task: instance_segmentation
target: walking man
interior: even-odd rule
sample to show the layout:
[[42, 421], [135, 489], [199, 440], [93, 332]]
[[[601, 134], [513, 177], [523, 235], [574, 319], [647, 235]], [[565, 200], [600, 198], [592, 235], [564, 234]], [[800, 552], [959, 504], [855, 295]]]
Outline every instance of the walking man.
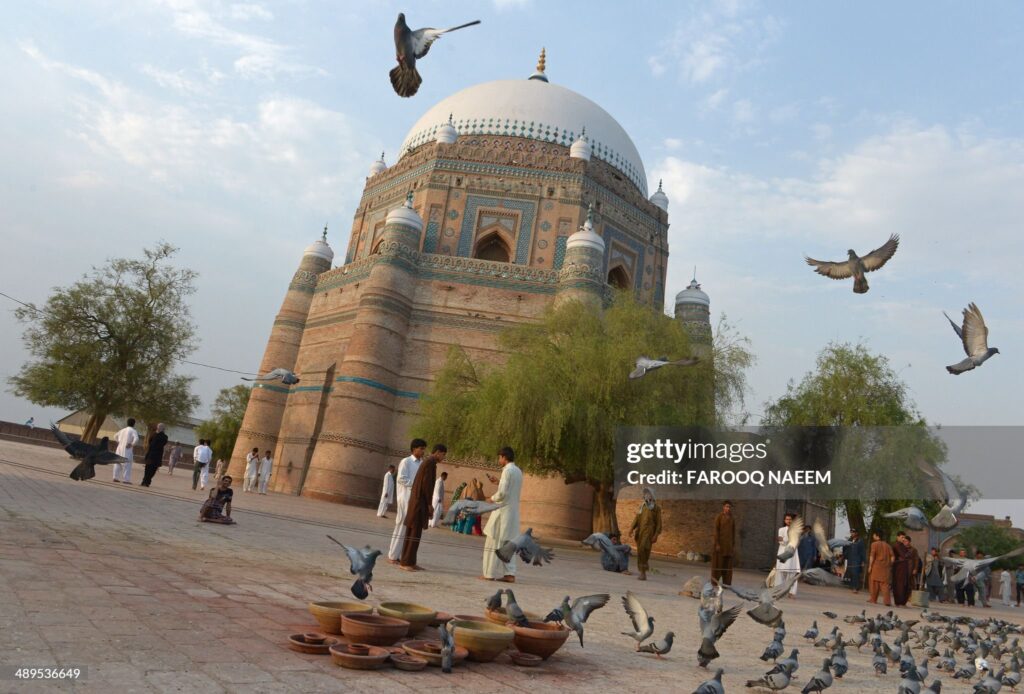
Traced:
[[637, 549], [637, 565], [639, 572], [638, 580], [643, 581], [648, 580], [646, 574], [650, 567], [649, 563], [651, 551], [654, 543], [656, 543], [662, 529], [661, 509], [657, 504], [653, 492], [650, 488], [644, 488], [642, 494], [643, 500], [637, 511], [631, 527], [631, 533], [636, 543]]
[[381, 518], [387, 518], [386, 513], [388, 509], [394, 500], [395, 490], [395, 466], [390, 464], [384, 477], [381, 498], [377, 513], [377, 516]]
[[254, 447], [251, 452], [246, 455], [246, 465], [243, 484], [243, 492], [249, 492], [256, 491], [258, 474], [260, 459], [258, 448]]
[[418, 470], [409, 496], [405, 518], [406, 535], [404, 539], [398, 568], [407, 571], [419, 571], [424, 570], [418, 564], [418, 550], [423, 531], [429, 527], [433, 514], [434, 492], [437, 479], [437, 465], [444, 460], [448, 449], [442, 444], [436, 444], [432, 450], [432, 454], [425, 459]]
[[926, 586], [929, 593], [929, 599], [933, 601], [945, 602], [944, 595], [941, 594], [946, 582], [945, 569], [939, 555], [937, 547], [932, 547], [930, 552], [925, 561], [924, 573]]
[[429, 527], [437, 527], [443, 515], [444, 507], [445, 484], [448, 472], [441, 472], [434, 485], [432, 499], [433, 513], [429, 523]]
[[182, 450], [179, 442], [175, 442], [170, 452], [168, 464], [168, 474], [172, 475], [175, 467], [180, 460], [182, 455]]
[[499, 450], [498, 461], [503, 468], [497, 490], [491, 497], [492, 502], [506, 505], [492, 512], [483, 530], [485, 537], [482, 579], [515, 583], [515, 555], [507, 565], [497, 556], [496, 551], [507, 541], [514, 539], [520, 533], [519, 503], [523, 477], [522, 472], [514, 463], [515, 455], [513, 449], [507, 446]]
[[864, 543], [856, 529], [851, 529], [850, 540], [851, 544], [846, 547], [844, 551], [846, 563], [846, 574], [849, 578], [849, 582], [855, 594], [858, 593], [863, 584], [863, 574], [866, 561], [866, 556]]
[[[795, 553], [785, 561], [776, 560], [774, 586], [778, 586], [783, 584], [788, 579], [791, 574], [799, 574], [800, 570], [800, 560], [798, 554]], [[788, 540], [788, 534], [789, 528], [795, 515], [794, 513], [786, 513], [784, 516], [784, 525], [777, 532], [777, 544], [776, 555]], [[789, 597], [795, 598], [797, 594], [798, 581], [794, 581], [789, 591]]]
[[126, 463], [114, 463], [113, 468], [113, 481], [127, 484], [131, 484], [131, 476], [134, 448], [140, 438], [138, 433], [134, 428], [135, 418], [128, 418], [127, 425], [116, 433], [114, 438], [117, 443], [116, 454], [126, 459]]
[[726, 500], [723, 504], [722, 509], [715, 520], [714, 529], [711, 578], [722, 585], [731, 585], [732, 580], [733, 554], [735, 542], [735, 519], [732, 513], [732, 501]]
[[141, 485], [146, 487], [150, 486], [153, 477], [156, 473], [162, 463], [163, 453], [165, 447], [168, 441], [168, 437], [165, 432], [165, 428], [164, 424], [158, 423], [154, 434], [150, 439], [145, 457], [145, 462], [144, 477]]
[[193, 452], [194, 464], [192, 489], [195, 490], [198, 484], [201, 489], [205, 489], [208, 478], [209, 469], [209, 465], [213, 457], [213, 452], [208, 444], [208, 440], [201, 439]]
[[870, 592], [869, 603], [876, 604], [880, 592], [886, 606], [891, 606], [891, 598], [890, 593], [892, 568], [894, 557], [892, 547], [882, 539], [879, 531], [875, 530], [872, 534], [873, 539], [869, 553], [868, 577], [870, 585]]
[[405, 522], [411, 490], [424, 455], [427, 443], [422, 439], [416, 438], [410, 444], [411, 454], [400, 462], [397, 473], [396, 484], [397, 505], [396, 510], [396, 520], [388, 554], [389, 563], [397, 564], [400, 558], [406, 533], [406, 527]]
[[259, 494], [266, 495], [268, 484], [272, 474], [273, 465], [272, 452], [266, 449], [264, 456], [260, 461], [259, 474]]

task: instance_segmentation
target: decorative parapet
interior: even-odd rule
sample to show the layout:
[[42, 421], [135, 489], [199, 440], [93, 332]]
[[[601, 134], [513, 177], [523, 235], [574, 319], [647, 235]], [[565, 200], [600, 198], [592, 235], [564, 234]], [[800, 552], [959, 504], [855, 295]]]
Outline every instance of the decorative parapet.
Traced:
[[295, 273], [289, 286], [289, 290], [297, 290], [312, 293], [315, 289], [318, 278], [318, 273], [313, 272], [301, 269]]

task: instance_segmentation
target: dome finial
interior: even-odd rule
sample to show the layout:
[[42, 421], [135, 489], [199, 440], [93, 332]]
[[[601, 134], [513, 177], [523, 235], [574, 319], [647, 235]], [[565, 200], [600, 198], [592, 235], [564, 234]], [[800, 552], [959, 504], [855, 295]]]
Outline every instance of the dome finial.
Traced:
[[546, 50], [542, 47], [538, 60], [535, 71], [529, 78], [531, 80], [537, 80], [545, 82], [549, 82], [545, 73], [546, 63]]
[[[696, 264], [694, 267], [693, 278], [693, 282], [696, 283]], [[659, 184], [659, 188], [660, 190], [660, 186]]]
[[593, 204], [592, 202], [588, 204], [587, 218], [586, 219], [589, 224], [593, 227], [594, 211]]
[[325, 224], [322, 235], [322, 239], [325, 244], [326, 242], [328, 227], [327, 223], [325, 223]]
[[659, 179], [659, 183], [658, 188], [659, 191], [662, 191], [662, 187], [663, 179]]
[[413, 191], [410, 189], [407, 194], [406, 199], [404, 205], [407, 208], [412, 209], [413, 207], [412, 200], [413, 202]]

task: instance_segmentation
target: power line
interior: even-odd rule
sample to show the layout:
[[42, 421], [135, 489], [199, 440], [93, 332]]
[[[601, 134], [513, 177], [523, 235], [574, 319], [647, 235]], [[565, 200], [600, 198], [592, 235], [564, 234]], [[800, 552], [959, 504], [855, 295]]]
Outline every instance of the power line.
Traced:
[[[240, 371], [194, 361], [183, 359], [178, 360], [186, 364], [232, 373], [247, 375], [260, 375], [253, 372]], [[1, 291], [0, 296], [8, 299], [38, 314], [44, 314], [45, 312], [31, 304], [20, 300]]]

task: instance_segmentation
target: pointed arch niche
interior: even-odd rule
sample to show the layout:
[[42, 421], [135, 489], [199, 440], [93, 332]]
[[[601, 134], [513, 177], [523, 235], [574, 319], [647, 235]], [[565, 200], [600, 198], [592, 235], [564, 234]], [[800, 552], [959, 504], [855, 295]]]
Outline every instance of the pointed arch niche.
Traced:
[[476, 239], [472, 257], [484, 260], [507, 263], [515, 262], [515, 256], [514, 251], [519, 219], [517, 214], [505, 211], [481, 210], [478, 217]]

